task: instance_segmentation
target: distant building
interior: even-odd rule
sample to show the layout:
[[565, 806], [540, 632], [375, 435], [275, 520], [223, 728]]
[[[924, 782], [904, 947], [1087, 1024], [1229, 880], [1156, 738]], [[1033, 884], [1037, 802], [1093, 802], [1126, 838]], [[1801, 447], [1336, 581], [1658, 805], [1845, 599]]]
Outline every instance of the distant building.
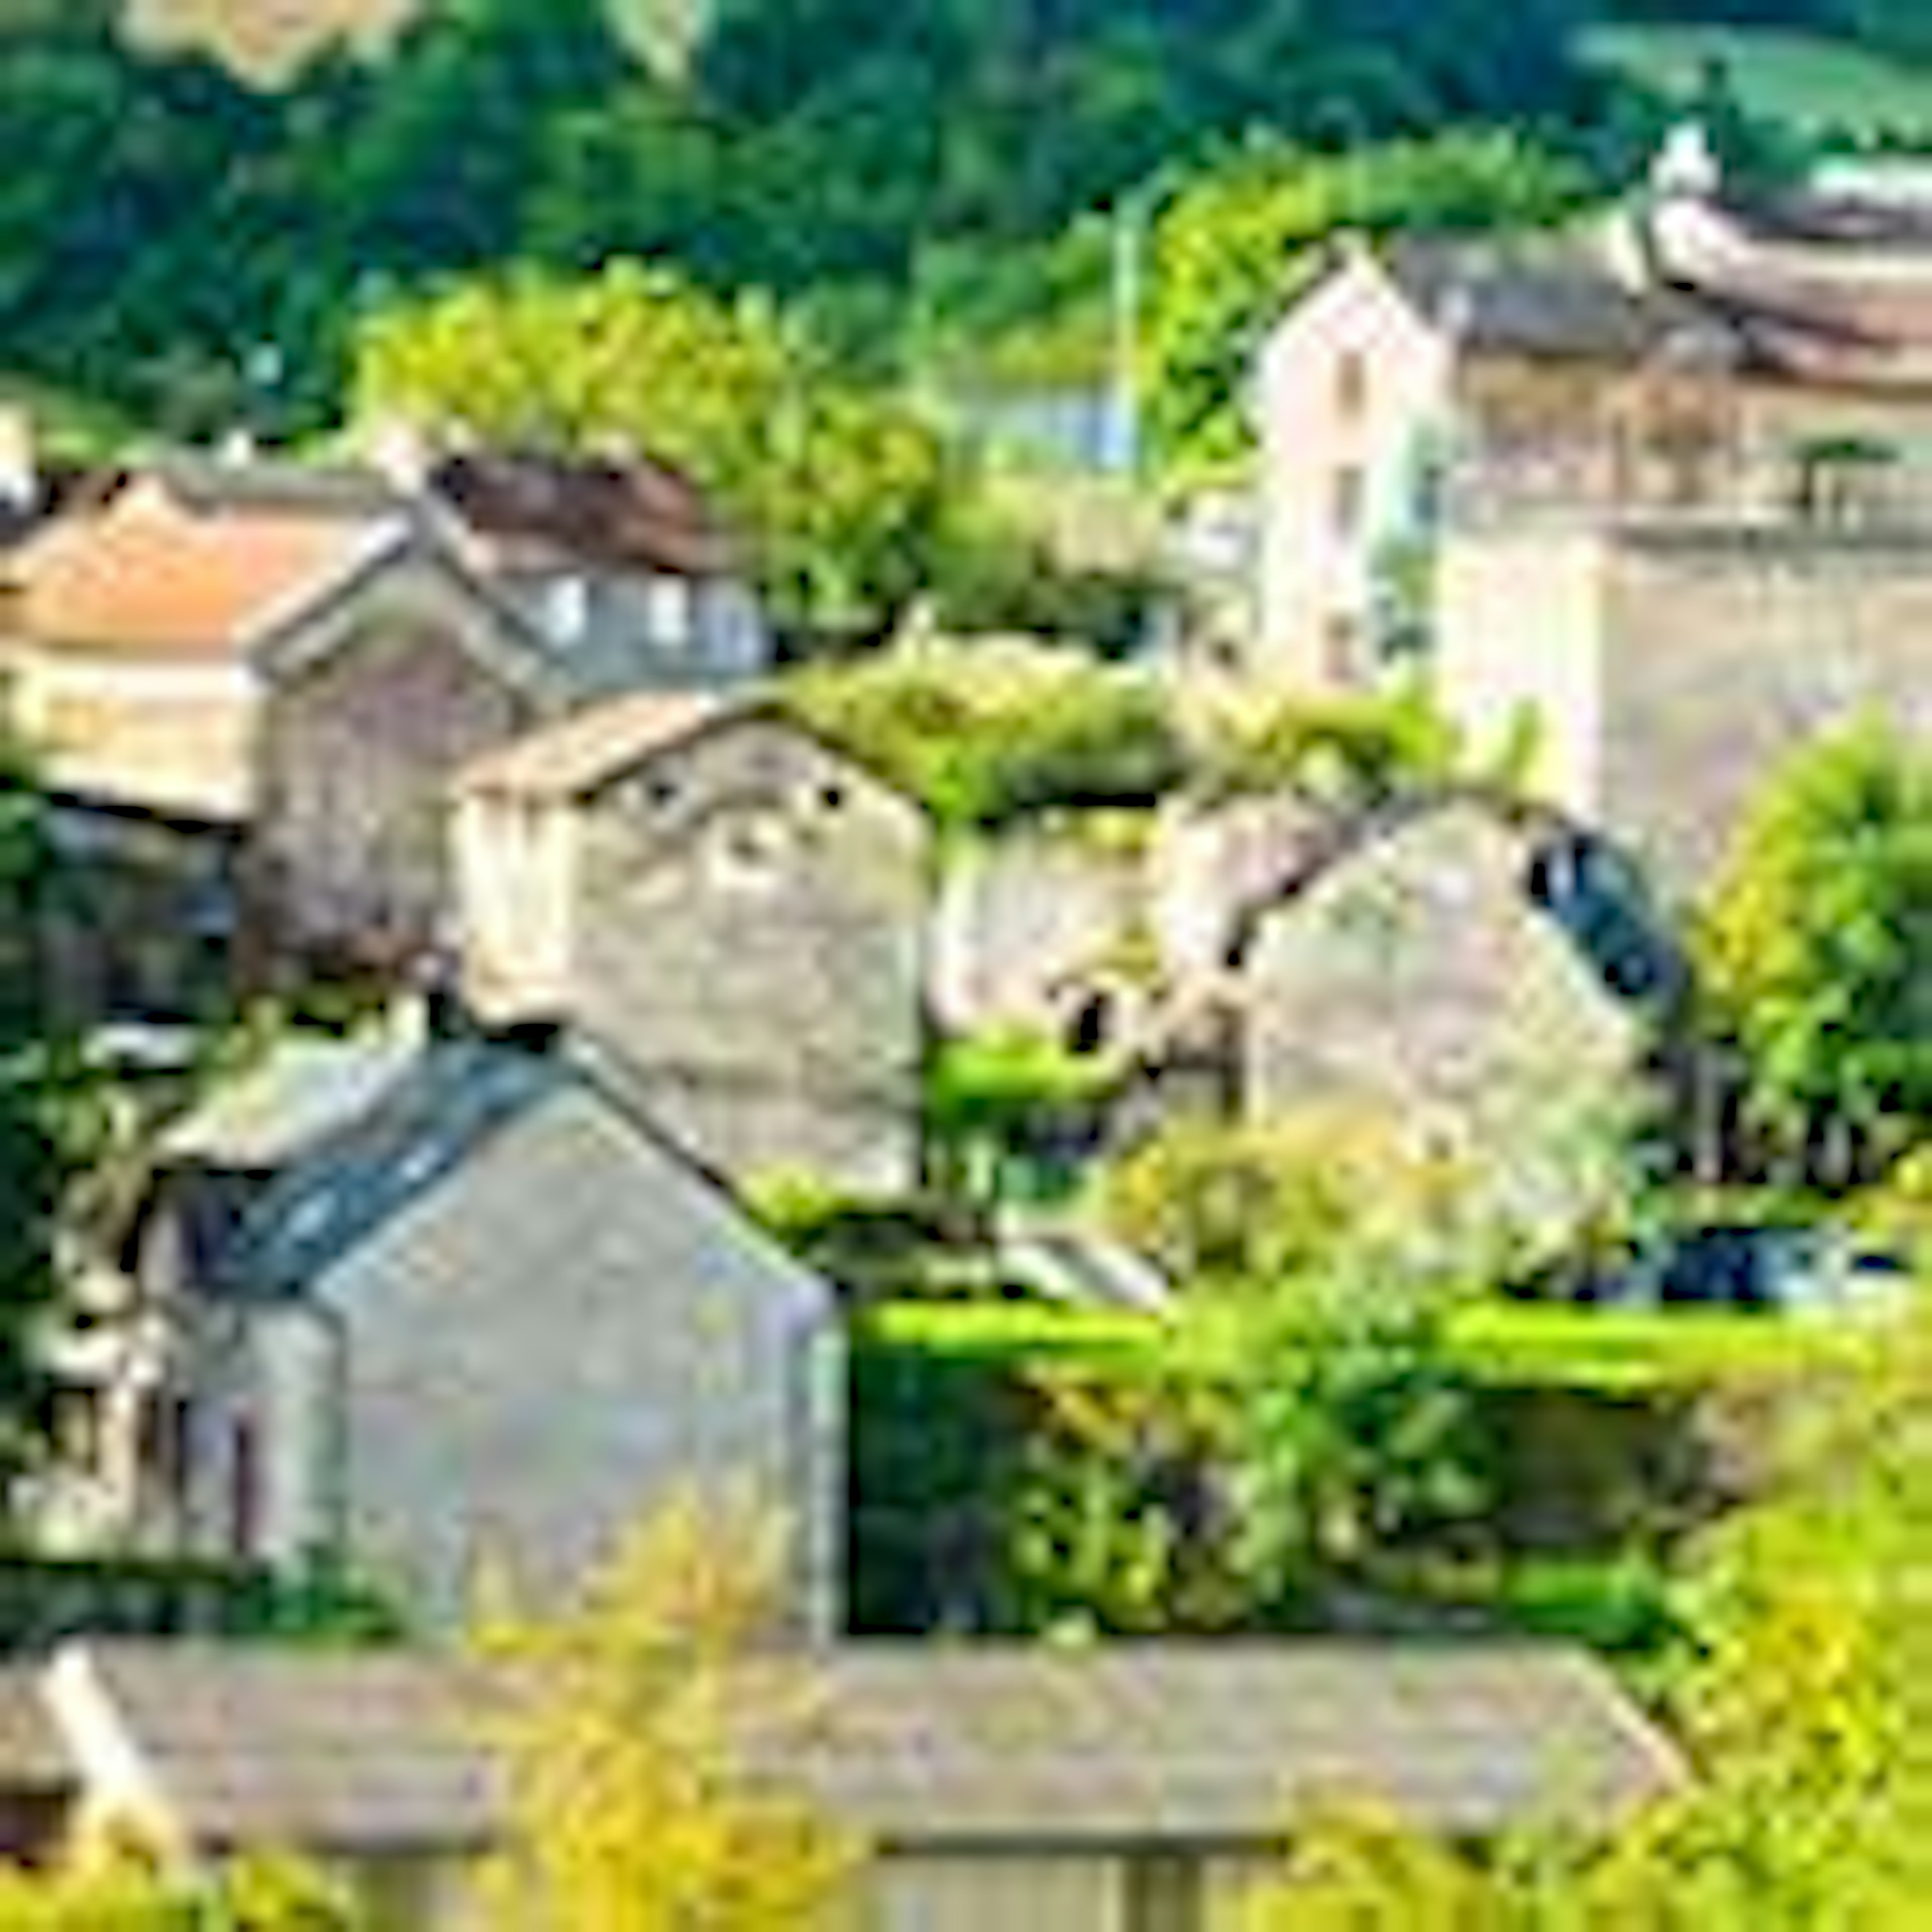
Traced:
[[830, 1288], [769, 1242], [718, 1185], [670, 1144], [590, 1052], [397, 1037], [352, 1046], [290, 1044], [170, 1132], [129, 1246], [139, 1347], [93, 1432], [108, 1465], [125, 1473], [124, 1536], [140, 1547], [293, 1567], [332, 1553], [350, 1558], [432, 1623], [460, 1616], [477, 1564], [494, 1561], [538, 1589], [567, 1582], [653, 1502], [686, 1492], [755, 1495], [795, 1526], [797, 1570], [790, 1606], [800, 1622], [825, 1629], [836, 1622], [843, 1490], [839, 1328]]
[[0, 562], [0, 642], [13, 724], [40, 750], [53, 782], [71, 790], [160, 812], [226, 820], [248, 828], [253, 908], [290, 944], [393, 967], [436, 948], [448, 932], [447, 786], [460, 766], [544, 719], [626, 689], [730, 686], [762, 669], [769, 650], [755, 604], [695, 492], [662, 466], [466, 453], [406, 467], [392, 452], [394, 472], [172, 460], [114, 486], [49, 524]]
[[1268, 337], [1258, 363], [1255, 404], [1260, 442], [1260, 614], [1246, 670], [1253, 679], [1314, 691], [1365, 687], [1427, 643], [1431, 560], [1442, 536], [1466, 526], [1571, 526], [1666, 516], [1682, 524], [1827, 525], [1923, 514], [1932, 504], [1932, 229], [1916, 208], [1852, 204], [1814, 194], [1774, 209], [1736, 209], [1695, 137], [1680, 135], [1631, 205], [1597, 226], [1528, 238], [1349, 245]]
[[1667, 898], [1684, 904], [1708, 891], [1751, 800], [1792, 754], [1818, 735], [1870, 713], [1932, 741], [1932, 514], [1831, 529], [1639, 518], [1563, 528], [1505, 523], [1459, 533], [1444, 546], [1440, 564], [1436, 674], [1442, 703], [1478, 746], [1496, 746], [1529, 729], [1530, 782], [1538, 794], [1577, 816], [1612, 828]]

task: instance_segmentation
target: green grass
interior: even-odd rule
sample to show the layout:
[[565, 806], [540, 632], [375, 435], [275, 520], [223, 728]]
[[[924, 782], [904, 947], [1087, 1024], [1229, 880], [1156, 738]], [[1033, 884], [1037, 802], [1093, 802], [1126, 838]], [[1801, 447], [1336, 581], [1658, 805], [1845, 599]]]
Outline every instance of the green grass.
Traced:
[[1674, 100], [1688, 101], [1697, 95], [1707, 67], [1714, 61], [1725, 68], [1740, 104], [1750, 113], [1811, 137], [1864, 143], [1888, 135], [1932, 142], [1932, 70], [1906, 64], [1868, 52], [1846, 40], [1765, 28], [1664, 26], [1602, 28], [1584, 36], [1586, 58]]
[[[1558, 1387], [1618, 1393], [1700, 1384], [1731, 1376], [1778, 1374], [1852, 1359], [1883, 1342], [1883, 1328], [1835, 1327], [1756, 1316], [1684, 1312], [1661, 1314], [1483, 1303], [1459, 1310], [1450, 1324], [1451, 1346], [1472, 1372], [1500, 1385]], [[858, 1333], [860, 1344], [922, 1349], [1000, 1366], [1054, 1362], [1153, 1370], [1199, 1349], [1202, 1359], [1213, 1359], [1224, 1325], [1208, 1312], [1180, 1326], [1132, 1314], [1072, 1311], [1034, 1304], [892, 1304], [869, 1313]]]

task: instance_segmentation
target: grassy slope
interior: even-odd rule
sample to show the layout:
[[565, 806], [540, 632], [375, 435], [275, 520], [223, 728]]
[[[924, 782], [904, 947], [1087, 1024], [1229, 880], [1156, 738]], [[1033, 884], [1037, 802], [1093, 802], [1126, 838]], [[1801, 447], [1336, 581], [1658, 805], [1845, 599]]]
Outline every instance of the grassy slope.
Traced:
[[1688, 27], [1604, 28], [1586, 36], [1588, 56], [1673, 98], [1694, 97], [1708, 64], [1720, 62], [1747, 110], [1808, 134], [1865, 140], [1890, 132], [1932, 141], [1932, 70], [1904, 64], [1873, 55], [1850, 43], [1774, 30]]

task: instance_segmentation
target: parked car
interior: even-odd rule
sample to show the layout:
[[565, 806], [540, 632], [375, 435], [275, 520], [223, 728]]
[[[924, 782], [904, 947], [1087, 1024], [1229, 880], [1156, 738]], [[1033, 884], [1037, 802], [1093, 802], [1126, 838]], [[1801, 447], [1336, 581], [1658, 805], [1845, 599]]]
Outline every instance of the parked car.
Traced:
[[1839, 1228], [1752, 1224], [1717, 1224], [1676, 1231], [1612, 1263], [1566, 1279], [1558, 1292], [1569, 1300], [1627, 1309], [1697, 1308], [1809, 1316], [1881, 1312], [1898, 1306], [1911, 1293], [1912, 1268], [1899, 1253]]

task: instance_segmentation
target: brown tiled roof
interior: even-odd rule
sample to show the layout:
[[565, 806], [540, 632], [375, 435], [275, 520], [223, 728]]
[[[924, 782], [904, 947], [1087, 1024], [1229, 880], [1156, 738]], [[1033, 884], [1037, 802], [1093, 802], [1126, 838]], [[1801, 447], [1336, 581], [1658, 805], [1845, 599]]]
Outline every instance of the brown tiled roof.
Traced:
[[590, 793], [689, 737], [738, 707], [715, 694], [691, 692], [638, 692], [598, 703], [524, 736], [476, 760], [458, 776], [458, 789], [472, 794], [518, 796], [535, 800], [566, 800]]
[[446, 457], [430, 472], [430, 487], [481, 540], [507, 562], [523, 554], [541, 561], [562, 555], [696, 577], [718, 575], [730, 568], [730, 548], [695, 487], [683, 476], [653, 458], [575, 458], [520, 452], [476, 452]]
[[0, 562], [0, 630], [43, 642], [135, 655], [224, 658], [234, 654], [252, 632], [310, 593], [319, 594], [380, 545], [396, 528], [380, 521], [266, 512], [195, 514], [160, 486], [134, 484], [100, 507], [78, 511], [50, 526]]
[[[763, 1781], [802, 1792], [875, 1843], [890, 1847], [1068, 1849], [1082, 1846], [1261, 1844], [1278, 1837], [1296, 1804], [1338, 1794], [1379, 1795], [1426, 1827], [1484, 1834], [1560, 1802], [1599, 1816], [1660, 1793], [1684, 1774], [1676, 1754], [1583, 1652], [1547, 1645], [1309, 1642], [1114, 1643], [1075, 1651], [1035, 1645], [862, 1643], [740, 1667], [734, 1736], [743, 1768]], [[128, 1736], [157, 1774], [191, 1841], [218, 1846], [264, 1843], [362, 1849], [480, 1844], [496, 1817], [489, 1710], [510, 1682], [451, 1662], [394, 1653], [338, 1654], [111, 1646], [87, 1653]]]

